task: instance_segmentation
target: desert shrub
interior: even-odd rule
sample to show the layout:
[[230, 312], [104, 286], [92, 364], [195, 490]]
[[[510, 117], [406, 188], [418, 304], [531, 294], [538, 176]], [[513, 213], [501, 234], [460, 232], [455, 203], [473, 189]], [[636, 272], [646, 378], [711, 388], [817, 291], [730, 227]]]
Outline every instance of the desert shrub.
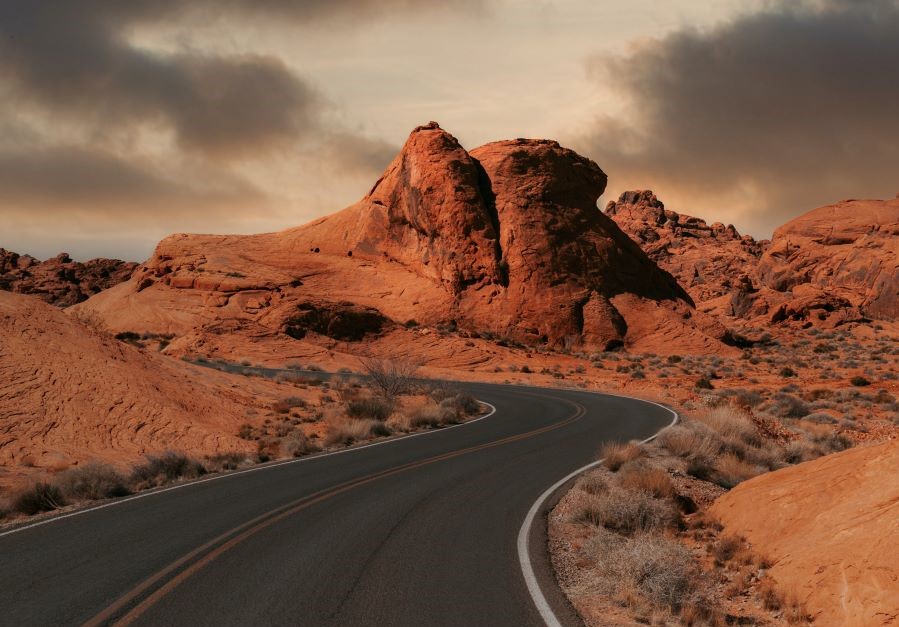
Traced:
[[291, 409], [296, 407], [303, 408], [307, 406], [307, 404], [305, 400], [299, 397], [291, 396], [276, 402], [272, 405], [272, 410], [278, 413], [288, 413]]
[[414, 375], [418, 368], [416, 364], [401, 360], [392, 360], [369, 358], [361, 358], [361, 363], [364, 371], [374, 386], [384, 397], [391, 399], [399, 395], [407, 393], [413, 387]]
[[778, 393], [775, 397], [774, 402], [768, 411], [777, 417], [786, 418], [802, 418], [810, 413], [810, 408], [803, 400], [793, 395], [786, 393]]
[[608, 483], [602, 473], [593, 471], [584, 475], [578, 480], [577, 484], [578, 488], [587, 493], [595, 495], [607, 491], [608, 487]]
[[124, 496], [130, 493], [124, 476], [108, 465], [97, 462], [92, 462], [80, 467], [70, 469], [63, 472], [58, 476], [56, 482], [65, 497], [72, 500], [96, 500]]
[[695, 389], [702, 389], [709, 390], [714, 389], [710, 379], [704, 376], [696, 380], [695, 385]]
[[281, 442], [281, 448], [285, 455], [292, 457], [298, 457], [314, 451], [316, 448], [309, 441], [305, 434], [302, 430], [295, 430], [285, 437]]
[[370, 419], [354, 419], [336, 418], [328, 421], [326, 434], [324, 440], [325, 446], [346, 445], [350, 444], [355, 441], [367, 439], [372, 435], [373, 427], [381, 423], [378, 421]]
[[603, 445], [600, 450], [600, 457], [604, 466], [612, 471], [617, 471], [621, 466], [630, 461], [636, 460], [644, 455], [644, 451], [641, 445], [635, 442], [629, 442], [625, 443], [617, 442], [608, 442]]
[[691, 423], [690, 427], [679, 425], [662, 432], [657, 440], [660, 446], [664, 447], [676, 456], [689, 460], [699, 459], [710, 460], [718, 454], [721, 448], [721, 441], [710, 429], [698, 427], [695, 423]]
[[834, 424], [837, 422], [835, 418], [828, 414], [820, 412], [816, 412], [808, 415], [804, 417], [804, 420], [814, 423], [819, 424]]
[[787, 366], [782, 368], [779, 372], [780, 376], [786, 378], [798, 376], [796, 372], [792, 367]]
[[158, 456], [146, 456], [145, 462], [134, 467], [129, 480], [132, 486], [139, 488], [160, 486], [178, 480], [196, 478], [206, 473], [206, 469], [201, 463], [182, 454], [171, 451], [168, 451]]
[[725, 535], [715, 542], [711, 549], [711, 553], [716, 562], [719, 566], [731, 561], [744, 547], [744, 540], [737, 536], [729, 535]]
[[723, 487], [729, 489], [734, 487], [740, 483], [761, 473], [761, 469], [745, 461], [738, 456], [732, 453], [725, 453], [717, 458], [713, 464], [714, 472], [712, 476], [714, 482]]
[[204, 460], [203, 464], [208, 472], [219, 472], [233, 470], [249, 465], [252, 463], [248, 455], [244, 453], [236, 452], [226, 452], [207, 456]]
[[628, 464], [622, 469], [619, 482], [622, 487], [631, 490], [646, 492], [658, 498], [667, 499], [673, 498], [675, 494], [674, 486], [668, 473], [661, 469], [635, 464]]
[[854, 386], [859, 387], [869, 386], [872, 382], [864, 376], [856, 375], [858, 376], [854, 376], [850, 379], [850, 383]]
[[373, 398], [362, 398], [351, 400], [347, 403], [347, 415], [356, 419], [368, 419], [377, 420], [382, 422], [387, 420], [390, 416], [394, 409], [394, 403], [386, 398]]
[[649, 492], [612, 487], [601, 494], [585, 497], [574, 517], [574, 521], [586, 523], [627, 534], [631, 534], [640, 531], [650, 531], [670, 527], [677, 521], [677, 514], [670, 502], [654, 497]]
[[14, 510], [26, 515], [31, 515], [60, 508], [66, 504], [64, 497], [59, 488], [52, 484], [45, 482], [38, 482], [29, 488], [21, 492], [14, 498], [13, 505]]
[[620, 590], [628, 586], [637, 590], [651, 603], [676, 609], [682, 606], [694, 590], [698, 570], [694, 559], [689, 550], [678, 542], [660, 535], [642, 534], [623, 542], [606, 533], [597, 535], [587, 546], [587, 550], [594, 552], [598, 573], [614, 588]]
[[442, 406], [423, 406], [411, 410], [401, 417], [400, 424], [407, 430], [412, 430], [431, 427], [438, 427], [443, 425], [456, 423], [459, 419], [457, 413], [453, 408]]
[[722, 405], [696, 413], [694, 418], [707, 426], [724, 438], [735, 438], [747, 444], [757, 445], [761, 443], [761, 438], [757, 429], [748, 414], [734, 405]]

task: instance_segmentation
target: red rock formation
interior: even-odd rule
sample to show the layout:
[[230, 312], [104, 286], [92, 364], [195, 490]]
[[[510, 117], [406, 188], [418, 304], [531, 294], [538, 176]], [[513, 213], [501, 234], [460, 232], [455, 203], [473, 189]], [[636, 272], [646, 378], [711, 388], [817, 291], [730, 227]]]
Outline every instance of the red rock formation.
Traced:
[[893, 320], [899, 318], [899, 199], [884, 200], [846, 201], [813, 210], [787, 223], [775, 231], [770, 247], [760, 261], [758, 274], [761, 284], [776, 292], [790, 296], [800, 294], [821, 303], [820, 312], [828, 319], [833, 311], [840, 316], [846, 316], [846, 310], [856, 310], [868, 318]]
[[260, 335], [284, 331], [297, 316], [300, 303], [332, 310], [342, 302], [373, 309], [397, 323], [409, 321], [507, 337], [523, 342], [597, 349], [623, 345], [640, 351], [681, 352], [718, 349], [725, 329], [695, 314], [689, 298], [669, 274], [659, 269], [614, 223], [596, 208], [596, 200], [605, 188], [606, 176], [595, 163], [549, 140], [521, 140], [493, 143], [467, 153], [452, 136], [433, 123], [414, 129], [404, 147], [366, 197], [349, 208], [306, 225], [278, 233], [249, 236], [173, 236], [160, 243], [154, 255], [127, 284], [88, 302], [116, 330], [186, 333], [218, 328], [231, 319]]
[[67, 253], [60, 253], [57, 257], [41, 262], [28, 255], [22, 255], [0, 248], [0, 290], [36, 295], [46, 302], [61, 307], [67, 307], [83, 301], [92, 295], [128, 279], [137, 264], [132, 262], [98, 258], [83, 263], [73, 261]]
[[624, 192], [617, 201], [609, 201], [605, 211], [627, 234], [639, 244], [651, 259], [674, 276], [687, 290], [698, 305], [742, 289], [752, 289], [752, 278], [755, 273], [755, 268], [767, 242], [759, 242], [747, 235], [741, 236], [733, 226], [716, 223], [709, 225], [701, 219], [665, 209], [664, 204], [649, 190]]

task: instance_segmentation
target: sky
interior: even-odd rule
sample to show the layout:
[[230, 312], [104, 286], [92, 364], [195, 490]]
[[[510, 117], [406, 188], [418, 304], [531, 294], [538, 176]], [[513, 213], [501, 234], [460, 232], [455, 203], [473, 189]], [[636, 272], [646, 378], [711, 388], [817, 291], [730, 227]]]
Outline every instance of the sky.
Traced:
[[899, 79], [899, 0], [429, 0], [66, 0], [0, 0], [0, 247], [45, 258], [64, 250], [80, 260], [100, 256], [143, 261], [162, 237], [174, 232], [249, 233], [283, 229], [344, 208], [364, 195], [415, 126], [436, 120], [470, 149], [490, 141], [518, 137], [553, 138], [596, 161], [610, 177], [600, 207], [626, 189], [653, 189], [669, 209], [735, 225], [741, 232], [768, 238], [775, 227], [814, 207], [848, 198], [893, 198], [899, 190]]

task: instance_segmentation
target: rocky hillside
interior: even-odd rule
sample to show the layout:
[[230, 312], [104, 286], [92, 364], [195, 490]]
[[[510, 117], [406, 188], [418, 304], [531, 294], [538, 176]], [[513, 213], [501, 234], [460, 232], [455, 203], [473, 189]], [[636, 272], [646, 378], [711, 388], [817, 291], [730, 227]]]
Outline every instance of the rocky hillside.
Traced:
[[754, 240], [750, 235], [740, 235], [733, 225], [725, 225], [719, 222], [709, 225], [702, 219], [678, 213], [667, 209], [651, 190], [623, 192], [617, 201], [610, 201], [604, 210], [660, 267], [670, 272], [687, 291], [698, 305], [731, 293], [751, 279], [767, 242]]
[[738, 321], [762, 328], [769, 325], [831, 328], [845, 323], [869, 320], [895, 320], [899, 315], [899, 207], [899, 200], [846, 201], [810, 211], [777, 229], [770, 243], [739, 235], [733, 227], [717, 223], [709, 225], [702, 220], [667, 210], [650, 190], [623, 193], [618, 201], [610, 202], [605, 211], [630, 235], [659, 266], [673, 274], [692, 296], [700, 310], [728, 324]]
[[93, 295], [128, 279], [138, 264], [119, 260], [98, 258], [83, 262], [73, 261], [67, 253], [61, 253], [55, 257], [42, 262], [29, 255], [22, 255], [0, 248], [0, 290], [36, 295], [47, 303], [61, 307], [67, 307], [83, 301]]
[[99, 314], [114, 330], [167, 332], [182, 335], [242, 334], [283, 346], [284, 337], [299, 339], [324, 333], [334, 318], [357, 317], [362, 325], [359, 339], [405, 325], [424, 325], [505, 338], [526, 344], [601, 349], [623, 346], [636, 351], [691, 352], [720, 349], [724, 328], [696, 312], [687, 293], [596, 207], [596, 199], [605, 190], [606, 176], [596, 164], [551, 140], [517, 140], [492, 143], [468, 152], [435, 122], [415, 129], [398, 155], [363, 200], [340, 212], [284, 232], [249, 236], [173, 236], [160, 243], [153, 257], [127, 282], [90, 300], [84, 307]]

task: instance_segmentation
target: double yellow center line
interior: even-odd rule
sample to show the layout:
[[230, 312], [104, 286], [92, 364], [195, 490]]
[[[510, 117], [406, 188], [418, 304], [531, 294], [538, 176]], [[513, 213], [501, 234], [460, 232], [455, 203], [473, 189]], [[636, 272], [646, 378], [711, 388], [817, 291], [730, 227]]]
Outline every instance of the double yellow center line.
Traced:
[[563, 427], [586, 415], [586, 408], [578, 402], [542, 394], [522, 393], [531, 396], [548, 398], [574, 405], [575, 412], [563, 421], [495, 441], [473, 446], [387, 469], [319, 491], [273, 509], [222, 534], [186, 554], [151, 576], [120, 597], [103, 611], [84, 623], [84, 627], [97, 627], [111, 624], [123, 627], [129, 625], [195, 573], [226, 552], [252, 536], [288, 517], [323, 501], [361, 486], [384, 478], [464, 455], [526, 439]]

